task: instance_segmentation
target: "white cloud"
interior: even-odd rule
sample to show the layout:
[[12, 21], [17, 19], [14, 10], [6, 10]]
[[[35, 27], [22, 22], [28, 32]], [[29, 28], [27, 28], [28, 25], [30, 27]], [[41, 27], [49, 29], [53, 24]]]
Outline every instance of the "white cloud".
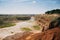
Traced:
[[36, 3], [36, 1], [31, 1], [34, 3]]

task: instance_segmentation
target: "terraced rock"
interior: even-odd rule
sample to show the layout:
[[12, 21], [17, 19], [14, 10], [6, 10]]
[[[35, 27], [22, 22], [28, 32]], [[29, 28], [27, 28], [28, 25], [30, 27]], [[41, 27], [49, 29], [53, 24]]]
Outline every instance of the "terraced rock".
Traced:
[[38, 25], [39, 24], [42, 28], [42, 30], [46, 30], [50, 27], [48, 27], [50, 22], [58, 17], [60, 17], [56, 14], [49, 15], [47, 14], [42, 14], [44, 15], [39, 15], [35, 16], [35, 19]]

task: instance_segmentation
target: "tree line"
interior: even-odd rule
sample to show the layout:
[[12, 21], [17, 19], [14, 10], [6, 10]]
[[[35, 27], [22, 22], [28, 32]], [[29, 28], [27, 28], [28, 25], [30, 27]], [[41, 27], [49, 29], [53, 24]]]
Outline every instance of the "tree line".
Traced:
[[52, 10], [45, 12], [45, 14], [60, 14], [60, 9], [56, 9]]

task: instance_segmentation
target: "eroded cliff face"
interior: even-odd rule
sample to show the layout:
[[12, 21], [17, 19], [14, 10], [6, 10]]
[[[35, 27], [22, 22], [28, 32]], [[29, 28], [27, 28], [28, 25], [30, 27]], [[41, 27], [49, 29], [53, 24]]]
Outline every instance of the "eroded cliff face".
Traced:
[[46, 31], [40, 32], [35, 32], [37, 31], [33, 32], [28, 32], [18, 33], [14, 35], [9, 36], [3, 39], [4, 40], [60, 40], [60, 28], [56, 27], [58, 28], [48, 29], [48, 27], [48, 26], [52, 18], [53, 20], [54, 17], [58, 17], [56, 16], [52, 16], [54, 15], [50, 16], [52, 15], [48, 16], [50, 15], [43, 15], [45, 16], [40, 16], [36, 17], [37, 19], [36, 18], [37, 24], [38, 24], [43, 28], [44, 26], [44, 30], [47, 29]]
[[15, 34], [16, 35], [9, 36], [3, 39], [4, 40], [60, 40], [60, 28], [52, 28], [54, 29], [50, 29], [41, 33], [37, 33], [27, 32], [21, 33], [23, 34], [19, 33]]
[[26, 37], [29, 38], [25, 40], [60, 40], [60, 28], [52, 28], [54, 29], [50, 29], [41, 33], [37, 33], [33, 35], [29, 36], [31, 38]]
[[16, 33], [15, 35], [8, 36], [2, 40], [23, 40], [28, 36], [32, 34], [32, 32], [24, 32], [20, 33]]
[[[35, 19], [38, 25], [40, 25], [42, 27], [43, 31], [48, 29], [49, 27], [50, 22], [58, 17], [60, 17], [58, 14], [50, 14], [52, 15], [48, 14], [39, 14], [41, 15], [37, 15], [36, 14]], [[44, 29], [43, 30], [43, 28], [44, 28]]]

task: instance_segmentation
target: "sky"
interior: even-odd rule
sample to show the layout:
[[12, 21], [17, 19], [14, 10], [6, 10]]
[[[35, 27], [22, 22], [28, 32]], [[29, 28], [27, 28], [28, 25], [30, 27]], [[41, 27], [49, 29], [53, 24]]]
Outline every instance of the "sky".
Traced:
[[49, 10], [58, 9], [60, 9], [60, 0], [0, 0], [0, 14], [42, 14]]

